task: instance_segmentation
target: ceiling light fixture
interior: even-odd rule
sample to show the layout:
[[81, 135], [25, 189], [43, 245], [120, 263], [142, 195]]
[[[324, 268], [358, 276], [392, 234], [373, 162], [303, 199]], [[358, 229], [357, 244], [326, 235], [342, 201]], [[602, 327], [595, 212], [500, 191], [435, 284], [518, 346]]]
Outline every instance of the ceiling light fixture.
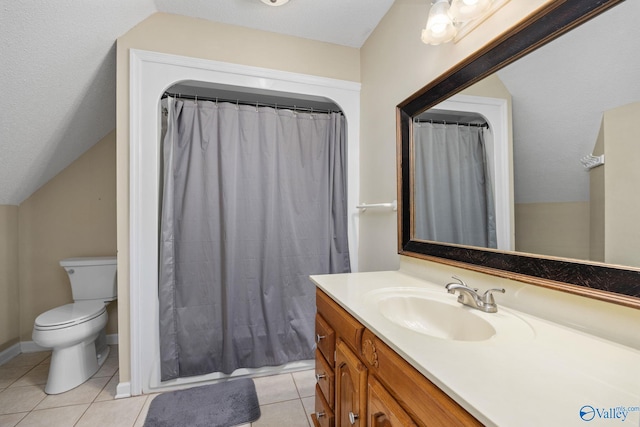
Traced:
[[462, 38], [510, 0], [433, 0], [429, 13], [426, 26], [422, 31], [421, 40], [427, 44], [436, 45], [452, 41], [456, 42]]
[[491, 4], [491, 0], [453, 0], [450, 9], [450, 15], [458, 22], [467, 22], [480, 17], [486, 12]]
[[443, 43], [445, 43], [453, 39], [457, 31], [454, 25], [454, 23], [449, 13], [450, 5], [448, 0], [435, 0], [430, 8], [426, 26], [422, 31], [422, 41], [427, 44], [437, 45]]
[[288, 3], [289, 0], [260, 0], [265, 4], [266, 4], [270, 6], [280, 6], [285, 4]]

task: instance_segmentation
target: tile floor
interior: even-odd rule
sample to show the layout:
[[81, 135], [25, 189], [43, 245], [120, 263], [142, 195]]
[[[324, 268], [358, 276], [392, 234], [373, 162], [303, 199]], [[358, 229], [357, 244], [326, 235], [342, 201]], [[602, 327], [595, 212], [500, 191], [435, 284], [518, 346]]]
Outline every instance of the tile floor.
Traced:
[[[92, 378], [77, 388], [58, 395], [45, 395], [44, 390], [48, 372], [50, 352], [23, 353], [0, 366], [0, 427], [32, 427], [36, 426], [57, 427], [96, 427], [137, 427], [143, 425], [149, 405], [156, 395], [147, 395], [114, 400], [118, 378], [118, 365], [117, 346], [112, 346], [111, 352], [104, 365]], [[261, 418], [255, 422], [241, 427], [313, 427], [309, 415], [314, 409], [314, 395], [315, 379], [313, 370], [254, 379], [261, 408]]]

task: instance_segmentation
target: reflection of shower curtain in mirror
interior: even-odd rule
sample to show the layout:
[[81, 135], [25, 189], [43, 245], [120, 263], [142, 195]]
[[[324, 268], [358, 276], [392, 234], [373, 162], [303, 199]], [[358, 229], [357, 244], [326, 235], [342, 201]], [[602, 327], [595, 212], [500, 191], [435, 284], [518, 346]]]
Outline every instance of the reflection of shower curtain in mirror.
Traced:
[[164, 170], [159, 289], [161, 374], [162, 380], [218, 372], [230, 373], [240, 367], [273, 366], [314, 357], [315, 289], [308, 275], [350, 271], [347, 236], [345, 118], [338, 113], [312, 115], [270, 108], [198, 101], [174, 100], [169, 98], [168, 128], [164, 141]]
[[414, 123], [415, 168], [414, 172], [415, 198], [415, 238], [425, 240], [493, 248], [497, 247], [495, 224], [495, 209], [492, 184], [487, 166], [484, 133], [488, 131], [481, 127], [427, 123]]

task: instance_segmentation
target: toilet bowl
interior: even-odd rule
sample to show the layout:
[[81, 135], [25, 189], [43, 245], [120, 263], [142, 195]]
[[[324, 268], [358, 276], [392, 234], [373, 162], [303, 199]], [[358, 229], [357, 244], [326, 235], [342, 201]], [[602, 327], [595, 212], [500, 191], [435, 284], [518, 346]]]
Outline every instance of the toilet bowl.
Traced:
[[107, 303], [115, 299], [115, 257], [106, 257], [102, 258], [77, 258], [60, 261], [69, 275], [75, 302], [54, 308], [38, 316], [35, 321], [32, 336], [33, 341], [41, 347], [52, 349], [48, 380], [44, 390], [48, 394], [58, 394], [74, 388], [88, 380], [104, 364], [110, 348], [106, 345]]
[[71, 389], [82, 383], [95, 374], [108, 355], [109, 347], [105, 346], [102, 354], [96, 354], [95, 341], [108, 322], [105, 303], [93, 301], [82, 301], [55, 308], [40, 315], [36, 319], [32, 336], [33, 341], [40, 346], [53, 349], [48, 380], [44, 390], [48, 394], [57, 394]]

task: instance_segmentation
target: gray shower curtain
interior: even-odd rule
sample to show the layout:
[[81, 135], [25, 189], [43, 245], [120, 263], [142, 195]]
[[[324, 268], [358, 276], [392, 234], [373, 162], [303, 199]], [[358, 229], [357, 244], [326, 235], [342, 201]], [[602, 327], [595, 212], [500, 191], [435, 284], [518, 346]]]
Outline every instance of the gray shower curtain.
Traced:
[[312, 359], [314, 350], [315, 289], [307, 276], [314, 274], [350, 272], [347, 235], [346, 176], [346, 143], [345, 120], [342, 114], [308, 114], [270, 108], [168, 98], [168, 125], [163, 148], [164, 175], [161, 220], [159, 288], [161, 380], [217, 372], [230, 373], [237, 369], [279, 365], [295, 360]]
[[486, 130], [481, 127], [431, 123], [414, 123], [415, 177], [415, 235], [418, 239], [491, 248], [497, 248], [494, 195], [493, 186], [487, 163], [484, 134]]

